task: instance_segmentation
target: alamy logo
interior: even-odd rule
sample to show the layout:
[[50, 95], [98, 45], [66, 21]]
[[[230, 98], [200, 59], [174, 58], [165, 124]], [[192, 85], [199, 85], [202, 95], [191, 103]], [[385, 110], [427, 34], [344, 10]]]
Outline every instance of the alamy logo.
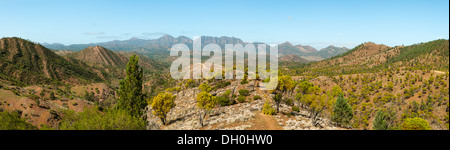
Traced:
[[[258, 78], [267, 82], [260, 82], [260, 90], [273, 90], [277, 87], [278, 81], [278, 45], [257, 44], [258, 49], [256, 49], [255, 44], [246, 44], [245, 46], [241, 44], [225, 44], [224, 50], [217, 44], [207, 44], [202, 49], [202, 44], [201, 37], [193, 37], [193, 46], [192, 51], [186, 44], [174, 44], [170, 50], [170, 56], [174, 56], [178, 57], [172, 64], [170, 68], [170, 74], [173, 79], [213, 79], [211, 78], [220, 79], [243, 79], [246, 72], [248, 79], [256, 79]], [[209, 57], [207, 61], [202, 61], [202, 57]], [[248, 57], [244, 57], [246, 53]], [[268, 48], [270, 53], [267, 53]], [[269, 63], [269, 68], [266, 67]]]

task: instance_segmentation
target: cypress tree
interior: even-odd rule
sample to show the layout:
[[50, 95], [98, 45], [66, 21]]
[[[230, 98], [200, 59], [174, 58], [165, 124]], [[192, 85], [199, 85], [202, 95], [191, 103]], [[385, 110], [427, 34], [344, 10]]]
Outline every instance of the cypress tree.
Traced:
[[129, 63], [128, 61], [126, 71], [126, 77], [125, 79], [120, 81], [120, 85], [118, 93], [119, 96], [117, 108], [120, 109], [124, 110], [134, 117], [141, 117], [143, 114], [143, 109], [144, 109], [146, 105], [146, 101], [144, 99], [142, 91], [142, 84], [143, 72], [142, 68], [139, 67], [138, 62], [139, 57], [134, 54], [130, 57]]
[[344, 99], [344, 97], [342, 93], [340, 93], [335, 103], [333, 112], [332, 121], [335, 122], [340, 125], [348, 125], [353, 117], [353, 111], [351, 107], [348, 103], [347, 99]]

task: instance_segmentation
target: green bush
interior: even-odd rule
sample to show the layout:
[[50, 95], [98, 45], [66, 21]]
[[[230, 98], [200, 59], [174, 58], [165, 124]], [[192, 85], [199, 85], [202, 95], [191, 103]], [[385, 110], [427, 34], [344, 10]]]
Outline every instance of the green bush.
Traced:
[[15, 95], [20, 96], [20, 92], [14, 89], [11, 90]]
[[428, 122], [425, 120], [421, 118], [416, 117], [414, 118], [409, 118], [404, 121], [402, 125], [402, 129], [405, 130], [431, 130], [431, 127], [430, 127]]
[[216, 84], [215, 89], [220, 89], [225, 87], [231, 84], [231, 82], [229, 81], [225, 82], [220, 82]]
[[168, 124], [167, 123], [167, 116], [171, 109], [175, 107], [175, 102], [174, 102], [176, 97], [170, 93], [160, 93], [156, 96], [158, 97], [153, 98], [151, 106], [153, 110], [153, 113], [154, 115], [159, 117], [164, 125]]
[[45, 90], [42, 90], [39, 95], [41, 96], [42, 99], [45, 95]]
[[250, 94], [249, 90], [243, 89], [242, 89], [238, 91], [240, 95], [245, 96], [249, 96]]
[[273, 108], [271, 106], [268, 100], [267, 99], [263, 107], [263, 110], [262, 110], [264, 114], [269, 115], [274, 115], [276, 114], [276, 110]]
[[246, 101], [246, 97], [241, 95], [239, 95], [237, 99], [239, 103], [244, 103]]
[[263, 98], [259, 95], [255, 95], [253, 98], [253, 100], [261, 100]]
[[292, 106], [292, 109], [290, 110], [297, 112], [301, 111], [300, 110], [297, 106]]
[[18, 112], [11, 112], [4, 111], [6, 112], [0, 112], [0, 130], [35, 130], [38, 128], [22, 119]]
[[204, 91], [208, 93], [212, 90], [211, 86], [207, 85], [209, 84], [204, 83], [200, 85], [199, 88], [201, 91]]
[[396, 112], [392, 110], [380, 109], [377, 113], [375, 117], [375, 119], [373, 123], [373, 129], [376, 130], [391, 130], [396, 129], [396, 123], [395, 125], [396, 117]]
[[284, 101], [286, 105], [291, 106], [295, 105], [294, 104], [292, 99], [288, 98], [287, 97]]
[[124, 110], [120, 109], [113, 109], [104, 111], [103, 113], [99, 111], [97, 107], [93, 107], [95, 108], [90, 108], [78, 113], [70, 110], [64, 110], [63, 115], [59, 128], [61, 130], [145, 130], [146, 126], [146, 122], [143, 119], [134, 117], [132, 116]]
[[94, 92], [89, 92], [85, 91], [85, 95], [84, 93], [83, 97], [85, 100], [93, 102], [97, 100], [96, 99]]
[[52, 93], [51, 91], [50, 96], [51, 101], [52, 100], [56, 100], [56, 97], [53, 91]]
[[[220, 96], [217, 96], [216, 99], [217, 99], [217, 103], [222, 106], [234, 105], [233, 104], [235, 103], [234, 100], [231, 100], [230, 99], [231, 91], [229, 90], [225, 90], [227, 91]], [[234, 96], [233, 96], [233, 99], [236, 97]]]
[[223, 96], [219, 96], [215, 98], [218, 100], [216, 101], [220, 104], [218, 105], [224, 106], [228, 106], [230, 103], [229, 99], [227, 97]]

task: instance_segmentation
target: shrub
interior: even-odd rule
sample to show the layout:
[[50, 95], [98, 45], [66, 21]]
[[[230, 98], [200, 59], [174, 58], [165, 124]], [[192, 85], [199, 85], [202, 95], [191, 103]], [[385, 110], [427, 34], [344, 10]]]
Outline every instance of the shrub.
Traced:
[[146, 121], [142, 119], [135, 117], [131, 116], [129, 113], [124, 110], [120, 109], [113, 109], [105, 111], [101, 113], [96, 106], [95, 108], [90, 108], [78, 113], [71, 110], [67, 110], [63, 111], [63, 117], [60, 123], [59, 129], [62, 130], [146, 130]]
[[39, 96], [37, 96], [33, 94], [29, 95], [28, 94], [28, 98], [35, 101], [39, 99]]
[[79, 104], [77, 102], [73, 102], [72, 104], [73, 106], [77, 106]]
[[224, 94], [223, 95], [223, 96], [228, 97], [230, 96], [231, 92], [230, 90], [226, 90]]
[[169, 93], [159, 93], [153, 100], [151, 106], [153, 110], [153, 114], [159, 117], [164, 125], [166, 125], [167, 114], [169, 113], [171, 109], [175, 107], [175, 103], [174, 102], [175, 98], [176, 97]]
[[249, 83], [247, 79], [248, 79], [248, 77], [247, 68], [244, 75], [244, 79], [239, 83], [242, 85]]
[[301, 111], [300, 110], [297, 106], [292, 106], [292, 109], [290, 110], [297, 112]]
[[45, 91], [43, 90], [42, 90], [39, 95], [41, 96], [42, 99], [45, 95]]
[[239, 95], [237, 99], [239, 103], [244, 103], [246, 99], [246, 97], [241, 95]]
[[40, 100], [38, 99], [36, 100], [35, 101], [37, 106], [40, 106]]
[[89, 92], [85, 91], [85, 94], [83, 96], [84, 99], [88, 101], [94, 102], [96, 99], [95, 94], [93, 92]]
[[235, 101], [233, 99], [237, 96], [233, 95], [231, 100], [231, 97], [230, 99], [231, 91], [229, 90], [225, 90], [227, 91], [220, 96], [217, 96], [216, 99], [218, 104], [222, 106], [226, 106], [235, 104]]
[[219, 82], [215, 87], [215, 89], [218, 89], [223, 88], [231, 84], [231, 82], [229, 81], [225, 82]]
[[242, 89], [238, 91], [240, 95], [245, 96], [249, 96], [250, 94], [249, 90], [245, 89]]
[[393, 86], [393, 82], [388, 82], [388, 87], [387, 85], [388, 90], [392, 92], [394, 87]]
[[392, 110], [380, 109], [377, 113], [375, 117], [375, 119], [373, 123], [373, 129], [376, 130], [392, 130], [396, 128], [395, 126], [397, 125], [395, 124], [396, 118], [396, 112]]
[[56, 100], [56, 97], [53, 91], [50, 93], [50, 99], [52, 100]]
[[11, 90], [15, 95], [20, 96], [20, 95], [19, 91], [18, 91], [14, 89]]
[[295, 105], [294, 104], [292, 99], [290, 98], [286, 98], [284, 101], [286, 105], [291, 106]]
[[267, 99], [263, 107], [263, 110], [262, 110], [264, 114], [269, 115], [274, 115], [276, 114], [276, 110], [273, 108], [271, 106], [268, 100]]
[[0, 112], [0, 130], [36, 130], [37, 128], [31, 124], [22, 119], [18, 112], [11, 112], [3, 111], [5, 112]]
[[200, 85], [199, 88], [201, 91], [204, 91], [209, 93], [212, 89], [211, 86], [207, 85], [209, 84], [204, 83]]
[[229, 98], [222, 95], [223, 96], [220, 96], [216, 97], [218, 104], [222, 106], [226, 106], [231, 105]]
[[211, 95], [211, 94], [204, 91], [201, 91], [197, 96], [197, 107], [200, 108], [201, 112], [199, 114], [199, 121], [201, 125], [202, 127], [203, 125], [203, 121], [208, 113], [215, 107], [216, 102], [216, 98]]
[[255, 95], [253, 98], [253, 100], [261, 100], [263, 98], [259, 95]]
[[431, 130], [431, 127], [430, 127], [428, 122], [425, 120], [421, 118], [416, 117], [414, 118], [409, 118], [404, 121], [402, 125], [402, 129], [405, 130]]

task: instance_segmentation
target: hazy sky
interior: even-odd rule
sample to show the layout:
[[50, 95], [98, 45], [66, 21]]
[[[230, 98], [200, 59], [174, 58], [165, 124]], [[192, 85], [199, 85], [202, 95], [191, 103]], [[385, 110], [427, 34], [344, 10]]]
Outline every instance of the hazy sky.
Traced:
[[155, 39], [165, 34], [169, 34], [175, 37], [183, 35], [191, 38], [195, 35], [220, 36], [234, 36], [248, 42], [264, 42], [274, 44], [289, 41], [294, 44], [310, 45], [317, 48], [322, 48], [330, 45], [352, 47], [367, 41], [394, 46], [403, 44], [407, 45], [434, 40], [441, 38], [449, 39], [449, 0], [299, 0], [226, 0], [208, 1], [166, 0], [162, 1], [102, 0], [0, 0], [0, 36], [6, 37], [17, 36], [37, 42], [72, 44], [101, 42], [115, 40], [125, 40], [134, 37], [146, 39]]

